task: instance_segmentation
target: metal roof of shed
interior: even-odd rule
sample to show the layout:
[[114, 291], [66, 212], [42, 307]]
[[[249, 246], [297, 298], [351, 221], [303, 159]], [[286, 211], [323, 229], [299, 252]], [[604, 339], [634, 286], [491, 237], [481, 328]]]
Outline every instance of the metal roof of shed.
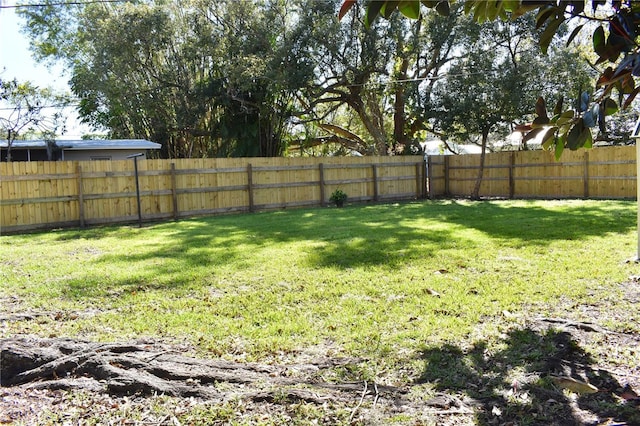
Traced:
[[[161, 144], [142, 139], [118, 139], [114, 140], [55, 140], [56, 146], [64, 150], [145, 150], [150, 149], [152, 150], [161, 148]], [[12, 148], [21, 148], [25, 149], [34, 148], [46, 148], [46, 141], [42, 140], [17, 140], [12, 143]], [[7, 148], [8, 144], [6, 140], [0, 140], [0, 148]]]

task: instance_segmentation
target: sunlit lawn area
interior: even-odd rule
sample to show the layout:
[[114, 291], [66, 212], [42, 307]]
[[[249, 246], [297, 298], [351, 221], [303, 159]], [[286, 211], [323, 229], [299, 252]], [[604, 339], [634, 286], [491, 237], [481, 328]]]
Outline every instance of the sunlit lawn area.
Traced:
[[185, 340], [214, 356], [245, 356], [255, 359], [329, 342], [342, 352], [377, 356], [421, 349], [424, 345], [465, 338], [479, 324], [506, 310], [515, 313], [525, 310], [538, 313], [549, 311], [560, 297], [584, 302], [607, 293], [609, 286], [625, 281], [635, 268], [623, 262], [635, 254], [635, 204], [627, 202], [471, 202], [447, 201], [353, 207], [342, 209], [301, 210], [185, 220], [144, 227], [112, 227], [1, 237], [2, 293], [23, 300], [22, 309], [49, 310], [74, 313], [95, 310], [95, 314], [52, 324], [28, 325], [28, 329], [7, 329], [4, 333], [25, 332], [106, 340], [135, 338], [145, 336]]
[[[72, 337], [104, 341], [128, 341], [145, 337], [192, 346], [199, 356], [263, 362], [281, 362], [309, 350], [340, 356], [361, 357], [369, 361], [361, 371], [353, 372], [358, 380], [372, 379], [398, 386], [421, 377], [425, 366], [419, 355], [432, 348], [453, 344], [461, 348], [497, 339], [507, 328], [540, 316], [561, 316], [578, 321], [594, 321], [614, 331], [639, 332], [639, 325], [608, 318], [591, 318], [580, 306], [618, 298], [621, 284], [637, 273], [638, 266], [624, 261], [636, 255], [636, 203], [619, 201], [506, 201], [474, 202], [456, 200], [295, 210], [192, 219], [138, 227], [108, 227], [0, 237], [0, 295], [4, 313], [51, 311], [60, 313], [54, 317], [4, 323], [1, 337], [23, 334]], [[619, 309], [634, 309], [621, 299]]]

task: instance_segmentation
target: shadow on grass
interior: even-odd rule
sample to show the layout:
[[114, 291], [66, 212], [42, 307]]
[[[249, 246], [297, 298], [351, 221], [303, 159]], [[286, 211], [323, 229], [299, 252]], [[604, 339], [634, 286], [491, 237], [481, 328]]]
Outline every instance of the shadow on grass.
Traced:
[[[542, 332], [527, 328], [510, 332], [496, 350], [491, 350], [485, 342], [481, 342], [466, 350], [449, 344], [424, 350], [422, 354], [425, 366], [420, 382], [433, 383], [439, 392], [470, 397], [476, 404], [476, 422], [481, 425], [592, 425], [600, 424], [605, 419], [615, 419], [618, 424], [640, 424], [640, 411], [631, 403], [627, 403], [621, 398], [624, 388], [611, 374], [595, 366], [594, 360], [579, 346], [569, 333], [551, 330]], [[569, 377], [583, 383], [588, 382], [599, 390], [595, 393], [573, 393], [561, 390], [559, 377]]]
[[[508, 240], [516, 244], [545, 245], [557, 240], [577, 240], [593, 236], [625, 233], [636, 228], [636, 211], [628, 207], [635, 204], [629, 202], [607, 201], [586, 202], [577, 201], [549, 201], [549, 207], [534, 201], [525, 202], [529, 205], [515, 205], [510, 202], [480, 202], [452, 201], [448, 204], [442, 204], [442, 220], [480, 231], [492, 237]], [[557, 202], [556, 208], [550, 206]]]
[[[464, 231], [469, 229], [482, 232], [495, 239], [501, 239], [514, 246], [533, 245], [545, 246], [557, 240], [579, 239], [611, 233], [624, 233], [635, 227], [635, 217], [629, 203], [609, 202], [584, 204], [578, 202], [555, 208], [546, 208], [540, 203], [441, 201], [359, 206], [337, 209], [294, 210], [191, 219], [154, 225], [147, 228], [126, 228], [123, 233], [116, 228], [101, 228], [60, 233], [58, 239], [118, 237], [122, 240], [138, 241], [161, 235], [160, 241], [133, 254], [112, 253], [100, 256], [94, 262], [127, 264], [144, 263], [147, 272], [128, 278], [121, 286], [177, 287], [194, 281], [190, 271], [232, 264], [237, 268], [250, 268], [253, 262], [252, 255], [263, 247], [308, 241], [300, 253], [293, 253], [309, 268], [326, 267], [343, 268], [381, 266], [397, 270], [447, 249], [475, 248], [478, 244], [475, 238]], [[105, 277], [89, 277], [75, 282], [75, 294], [80, 293]]]

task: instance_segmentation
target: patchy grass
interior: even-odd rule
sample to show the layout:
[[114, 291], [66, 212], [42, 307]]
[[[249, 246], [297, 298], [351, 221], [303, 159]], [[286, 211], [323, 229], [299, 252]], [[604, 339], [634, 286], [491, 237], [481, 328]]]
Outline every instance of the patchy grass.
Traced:
[[[595, 321], [613, 331], [638, 334], [640, 327], [626, 316], [604, 315], [586, 308], [606, 300], [622, 309], [632, 309], [634, 301], [625, 299], [623, 284], [639, 267], [624, 261], [636, 255], [636, 204], [631, 202], [596, 201], [439, 201], [273, 212], [234, 216], [201, 218], [152, 225], [144, 228], [110, 227], [0, 237], [0, 293], [4, 314], [23, 312], [55, 312], [31, 321], [4, 322], [0, 331], [2, 337], [23, 334], [78, 337], [106, 341], [148, 338], [189, 345], [202, 356], [262, 362], [284, 362], [311, 351], [327, 356], [355, 356], [368, 360], [353, 369], [336, 370], [334, 380], [372, 380], [397, 386], [421, 382], [427, 395], [440, 391], [463, 392], [464, 384], [471, 380], [496, 393], [505, 380], [538, 380], [531, 373], [553, 348], [555, 335], [512, 331], [538, 316], [560, 316], [577, 321]], [[638, 354], [626, 352], [622, 356], [638, 365]], [[480, 399], [482, 388], [465, 393]], [[491, 359], [502, 364], [482, 367]], [[216, 407], [218, 417], [229, 407]], [[483, 373], [499, 378], [493, 383]]]

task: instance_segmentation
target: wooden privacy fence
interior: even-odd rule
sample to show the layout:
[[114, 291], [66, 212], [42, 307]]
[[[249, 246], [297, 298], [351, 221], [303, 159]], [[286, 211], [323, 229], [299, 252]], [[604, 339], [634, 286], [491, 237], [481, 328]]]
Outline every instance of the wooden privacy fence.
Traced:
[[[350, 201], [381, 201], [443, 196], [462, 197], [471, 195], [477, 177], [480, 155], [462, 155], [458, 156], [429, 156], [426, 169], [422, 157], [401, 156], [395, 157], [284, 158], [141, 160], [137, 161], [140, 209], [138, 203], [134, 160], [79, 162], [26, 162], [0, 163], [0, 233], [20, 232], [34, 229], [172, 219], [190, 216], [293, 207], [326, 205], [335, 188], [347, 192]], [[558, 162], [551, 153], [542, 151], [506, 152], [487, 154], [480, 196], [514, 198], [589, 198], [636, 199], [636, 147], [598, 148], [565, 153]]]
[[137, 160], [137, 180], [134, 160], [78, 162], [17, 162], [0, 164], [0, 233], [17, 232], [42, 228], [66, 227], [170, 219], [199, 215], [306, 206], [326, 205], [333, 190], [341, 189], [348, 194], [349, 201], [370, 201], [418, 198], [426, 196], [426, 183], [423, 157], [397, 157], [200, 159], [156, 160]]
[[[601, 147], [587, 150], [565, 151], [559, 161], [555, 161], [554, 154], [546, 151], [525, 151], [492, 153], [486, 155], [485, 166], [480, 191], [480, 197], [531, 198], [586, 198], [633, 199], [637, 197], [636, 146], [622, 146], [620, 147]], [[472, 192], [477, 178], [480, 161], [480, 154], [454, 156], [430, 156], [427, 162], [429, 197], [444, 196], [469, 196]]]

